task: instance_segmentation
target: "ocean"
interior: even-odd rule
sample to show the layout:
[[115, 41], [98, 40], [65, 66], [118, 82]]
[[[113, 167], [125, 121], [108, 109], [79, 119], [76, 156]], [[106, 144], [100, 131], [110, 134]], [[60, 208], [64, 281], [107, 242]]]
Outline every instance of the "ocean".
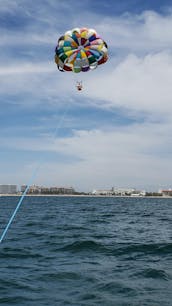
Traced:
[[[0, 245], [0, 305], [9, 306], [65, 306], [69, 305], [78, 306], [172, 306], [172, 198], [147, 198], [93, 197], [37, 196], [35, 197], [25, 197], [21, 207], [4, 240]], [[0, 197], [0, 233], [4, 229], [19, 199], [18, 197]]]

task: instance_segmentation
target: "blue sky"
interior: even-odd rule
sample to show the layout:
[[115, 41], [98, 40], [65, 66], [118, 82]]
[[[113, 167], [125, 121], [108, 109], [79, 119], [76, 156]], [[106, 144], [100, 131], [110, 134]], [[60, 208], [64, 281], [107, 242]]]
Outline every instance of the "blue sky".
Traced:
[[[141, 0], [117, 1], [87, 0], [83, 1], [67, 0], [39, 0], [35, 1], [17, 0], [0, 0], [0, 154], [0, 184], [9, 183], [23, 184], [28, 183], [33, 172], [42, 159], [41, 166], [33, 183], [41, 185], [54, 186], [72, 186], [79, 191], [88, 191], [95, 189], [117, 187], [132, 187], [146, 189], [170, 188], [172, 178], [171, 163], [172, 143], [171, 139], [172, 113], [172, 2], [167, 0]], [[54, 51], [58, 37], [66, 31], [77, 26], [95, 28], [109, 45], [109, 61], [94, 71], [83, 74], [60, 73], [57, 69], [54, 60]], [[80, 93], [76, 92], [75, 85], [77, 80], [83, 80], [84, 90]]]

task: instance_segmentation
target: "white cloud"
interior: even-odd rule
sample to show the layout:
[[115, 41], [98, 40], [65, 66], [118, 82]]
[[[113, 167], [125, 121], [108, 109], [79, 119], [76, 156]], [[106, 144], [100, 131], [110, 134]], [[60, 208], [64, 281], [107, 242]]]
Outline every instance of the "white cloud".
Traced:
[[[148, 123], [146, 124], [136, 124], [131, 126], [110, 131], [93, 130], [93, 131], [76, 131], [73, 136], [66, 138], [60, 138], [54, 139], [42, 137], [41, 139], [30, 138], [10, 139], [0, 139], [2, 147], [10, 147], [13, 149], [30, 151], [40, 151], [40, 156], [37, 161], [41, 160], [41, 168], [39, 178], [43, 184], [44, 178], [43, 172], [46, 173], [46, 184], [59, 183], [59, 177], [62, 184], [72, 185], [81, 190], [89, 190], [94, 187], [97, 188], [103, 188], [103, 184], [107, 186], [112, 184], [138, 187], [142, 186], [159, 185], [171, 181], [171, 171], [170, 166], [172, 147], [170, 140], [171, 138], [168, 132], [172, 127], [171, 123], [163, 123], [152, 124]], [[65, 156], [71, 156], [76, 158], [69, 163], [60, 161], [57, 154], [56, 164], [54, 161], [44, 159], [45, 151], [61, 153]]]
[[45, 73], [54, 71], [53, 67], [49, 64], [51, 63], [43, 64], [45, 63], [35, 63], [37, 64], [31, 63], [26, 63], [22, 64], [12, 65], [1, 66], [0, 69], [0, 76], [21, 74], [28, 74], [33, 73], [31, 74], [40, 73]]
[[[109, 45], [110, 49], [114, 52], [118, 52], [119, 48], [121, 53], [132, 52], [137, 52], [142, 53], [148, 52], [161, 51], [172, 47], [172, 14], [170, 13], [166, 15], [161, 15], [152, 11], [147, 11], [139, 15], [124, 14], [123, 16], [114, 18], [105, 17], [102, 22], [98, 22], [97, 27], [100, 33], [102, 33], [103, 37], [105, 36]], [[114, 49], [117, 48], [117, 50]]]
[[156, 115], [168, 115], [172, 113], [172, 105], [171, 101], [172, 97], [172, 88], [171, 84], [172, 74], [172, 53], [168, 52], [163, 52], [156, 54], [150, 54], [142, 58], [135, 55], [128, 55], [121, 63], [116, 66], [111, 63], [111, 67], [109, 67], [109, 71], [101, 71], [101, 67], [95, 78], [91, 77], [87, 79], [87, 86], [86, 95], [92, 98], [104, 100], [105, 107], [111, 107], [113, 106], [126, 108], [128, 111], [133, 110], [140, 112], [152, 113], [156, 118]]
[[55, 47], [57, 41], [60, 34], [57, 32], [53, 33], [53, 34], [47, 31], [43, 32], [45, 33], [39, 33], [41, 32], [37, 31], [35, 33], [29, 30], [24, 33], [23, 32], [15, 33], [15, 35], [9, 31], [8, 30], [2, 31], [1, 29], [1, 37], [0, 44], [2, 48], [4, 46], [9, 48], [13, 46], [21, 47], [25, 46], [31, 50], [34, 45], [36, 46], [40, 46], [40, 48], [46, 45], [53, 46]]

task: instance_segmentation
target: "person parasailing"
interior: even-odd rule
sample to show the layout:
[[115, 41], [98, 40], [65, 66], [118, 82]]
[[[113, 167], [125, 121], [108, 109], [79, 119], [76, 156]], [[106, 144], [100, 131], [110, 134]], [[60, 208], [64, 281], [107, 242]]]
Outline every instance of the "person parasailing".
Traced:
[[76, 83], [76, 87], [78, 91], [81, 91], [83, 89], [82, 82], [83, 81], [79, 81]]

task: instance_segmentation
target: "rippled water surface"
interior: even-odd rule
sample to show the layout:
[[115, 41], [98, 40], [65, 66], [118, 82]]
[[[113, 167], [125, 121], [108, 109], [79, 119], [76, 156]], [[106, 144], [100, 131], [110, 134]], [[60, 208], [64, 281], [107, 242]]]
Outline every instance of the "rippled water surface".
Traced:
[[[3, 242], [0, 246], [0, 305], [37, 306], [73, 305], [78, 306], [160, 306], [172, 306], [172, 199], [149, 198], [61, 197], [26, 197], [18, 213]], [[0, 226], [1, 234], [18, 200], [18, 197], [0, 197]]]

